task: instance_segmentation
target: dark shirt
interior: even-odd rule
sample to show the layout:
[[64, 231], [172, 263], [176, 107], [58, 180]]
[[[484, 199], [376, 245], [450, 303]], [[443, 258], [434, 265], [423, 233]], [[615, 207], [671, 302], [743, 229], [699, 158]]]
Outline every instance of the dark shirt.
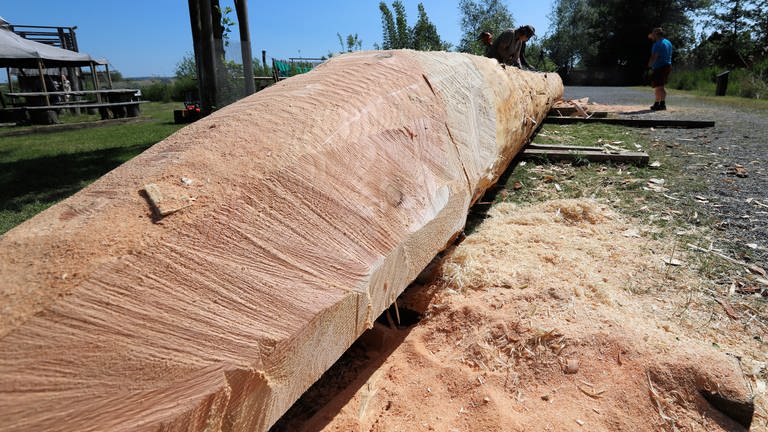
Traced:
[[503, 32], [495, 39], [491, 45], [486, 48], [486, 57], [495, 58], [499, 63], [519, 67], [530, 67], [525, 58], [525, 42], [521, 41], [519, 35], [514, 31], [510, 29]]

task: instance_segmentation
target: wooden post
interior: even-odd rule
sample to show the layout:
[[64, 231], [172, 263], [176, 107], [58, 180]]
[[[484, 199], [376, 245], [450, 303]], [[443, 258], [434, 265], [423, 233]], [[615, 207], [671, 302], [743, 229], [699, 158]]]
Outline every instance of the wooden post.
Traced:
[[262, 63], [265, 74], [266, 72], [267, 67], [266, 54], [266, 50], [262, 50]]
[[199, 5], [198, 0], [188, 0], [191, 27], [192, 33], [195, 68], [197, 83], [197, 93], [194, 99], [200, 101], [201, 99], [201, 86], [200, 86], [202, 74], [201, 67], [202, 63], [201, 58], [201, 25]]
[[[92, 76], [92, 82], [94, 86], [94, 90], [98, 90], [99, 89], [99, 85], [98, 78], [96, 74], [95, 62], [91, 62], [90, 65], [91, 72]], [[102, 102], [101, 95], [98, 93], [96, 93], [96, 97], [98, 102], [100, 103]]]
[[75, 30], [77, 29], [76, 25], [75, 27], [70, 27], [71, 42], [72, 44], [71, 50], [77, 52], [79, 52], [79, 48], [77, 42]]
[[205, 115], [211, 113], [217, 106], [217, 76], [213, 33], [212, 14], [210, 0], [198, 0], [200, 21], [201, 69], [201, 75], [199, 81], [201, 96], [201, 109]]
[[241, 45], [242, 61], [244, 73], [245, 84], [244, 88], [245, 92], [245, 96], [255, 93], [255, 85], [253, 71], [253, 63], [248, 24], [247, 5], [247, 0], [235, 0], [235, 6], [238, 19]]
[[38, 63], [39, 72], [42, 85], [43, 92], [45, 93], [45, 97], [47, 106], [51, 105], [47, 87], [46, 82], [45, 84], [45, 79], [42, 60], [39, 60]]
[[114, 88], [113, 87], [113, 84], [110, 73], [108, 64], [105, 65], [106, 70], [106, 74], [108, 82], [109, 88], [110, 89]]
[[8, 66], [6, 69], [8, 80], [9, 86], [9, 90], [10, 92], [14, 92], [14, 88], [12, 78], [12, 76], [10, 72], [10, 68]]

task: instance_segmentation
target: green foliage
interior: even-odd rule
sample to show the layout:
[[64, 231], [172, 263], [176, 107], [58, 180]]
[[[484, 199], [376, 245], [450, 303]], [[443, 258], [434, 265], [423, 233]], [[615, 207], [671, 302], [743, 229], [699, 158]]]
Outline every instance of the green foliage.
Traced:
[[714, 32], [708, 37], [707, 41], [712, 53], [714, 62], [720, 66], [731, 67], [750, 67], [756, 55], [765, 57], [761, 47], [761, 42], [765, 42], [765, 28], [768, 12], [761, 8], [768, 5], [768, 1], [762, 0], [716, 0], [713, 6], [709, 11], [709, 18], [707, 23]]
[[435, 25], [429, 19], [422, 3], [418, 3], [418, 9], [419, 17], [412, 30], [412, 48], [416, 50], [425, 51], [446, 51], [451, 48], [451, 44], [441, 40]]
[[407, 24], [407, 18], [404, 6], [400, 0], [396, 0], [392, 4], [391, 10], [384, 1], [380, 2], [379, 6], [382, 16], [383, 41], [381, 49], [412, 49], [425, 51], [434, 50], [447, 50], [451, 48], [450, 44], [441, 39], [434, 24], [429, 19], [422, 3], [418, 4], [419, 17], [413, 28]]
[[530, 42], [526, 44], [525, 55], [527, 62], [537, 70], [544, 72], [553, 72], [557, 70], [557, 64], [550, 58], [546, 55], [546, 51], [543, 47], [541, 43]]
[[553, 24], [554, 30], [544, 38], [542, 44], [549, 57], [556, 65], [564, 67], [575, 67], [583, 57], [596, 56], [596, 46], [594, 42], [598, 36], [598, 29], [591, 27], [590, 23], [598, 21], [597, 10], [591, 7], [588, 0], [559, 0], [554, 3], [549, 19]]
[[702, 68], [687, 68], [675, 69], [671, 75], [667, 87], [669, 88], [690, 91], [698, 91], [705, 93], [714, 94], [715, 90], [715, 83], [716, 75], [722, 71], [713, 66]]
[[337, 32], [337, 37], [341, 48], [341, 52], [351, 52], [362, 49], [362, 41], [359, 37], [357, 33], [353, 34], [348, 34], [346, 38], [343, 38], [341, 34]]
[[175, 76], [180, 79], [182, 78], [197, 79], [197, 71], [195, 59], [193, 54], [187, 53], [182, 59], [176, 66]]
[[745, 98], [756, 99], [764, 99], [768, 98], [768, 82], [763, 78], [751, 70], [747, 69], [736, 69], [731, 74], [728, 90], [726, 94]]
[[410, 44], [410, 29], [407, 25], [406, 17], [404, 7], [400, 0], [395, 0], [392, 5], [393, 13], [384, 1], [380, 2], [379, 6], [382, 16], [383, 42], [382, 48], [386, 50], [391, 49], [402, 49], [409, 48]]
[[694, 43], [693, 14], [710, 4], [711, 0], [651, 0], [639, 2], [628, 2], [621, 0], [556, 0], [550, 17], [554, 23], [554, 31], [548, 34], [544, 44], [551, 58], [561, 66], [582, 66], [588, 68], [611, 70], [620, 67], [623, 75], [638, 82], [644, 74], [650, 54], [651, 43], [646, 36], [654, 27], [663, 27], [667, 33], [667, 38], [673, 43], [675, 59], [690, 50]]
[[117, 70], [110, 70], [110, 75], [113, 82], [125, 81], [124, 80], [124, 78], [121, 72]]
[[236, 23], [231, 17], [232, 9], [229, 5], [222, 9], [217, 0], [213, 5], [213, 17], [219, 16], [219, 20], [216, 24], [216, 34], [220, 35], [224, 43], [224, 46], [229, 46], [230, 35], [232, 28]]
[[140, 88], [142, 95], [142, 99], [155, 102], [171, 102], [172, 85], [164, 81], [156, 80], [147, 85]]
[[505, 4], [500, 0], [480, 0], [476, 1], [468, 0], [460, 0], [459, 4], [459, 8], [461, 15], [461, 28], [463, 33], [462, 38], [458, 47], [459, 51], [483, 56], [485, 49], [484, 45], [476, 39], [481, 32], [488, 31], [495, 35], [499, 34], [506, 29], [513, 28], [514, 22], [512, 15]]
[[393, 2], [392, 6], [395, 13], [396, 42], [396, 46], [399, 48], [409, 48], [410, 44], [410, 36], [411, 30], [407, 23], [407, 18], [404, 5], [400, 0], [397, 0]]
[[[673, 71], [667, 87], [674, 89], [690, 91], [705, 95], [714, 95], [716, 87], [716, 76], [723, 71], [720, 67], [711, 66], [704, 68], [685, 68]], [[738, 68], [731, 71], [726, 95], [730, 96], [755, 99], [768, 99], [768, 86], [765, 73], [755, 69]], [[765, 60], [765, 67], [761, 62], [761, 67], [768, 68], [768, 60]]]

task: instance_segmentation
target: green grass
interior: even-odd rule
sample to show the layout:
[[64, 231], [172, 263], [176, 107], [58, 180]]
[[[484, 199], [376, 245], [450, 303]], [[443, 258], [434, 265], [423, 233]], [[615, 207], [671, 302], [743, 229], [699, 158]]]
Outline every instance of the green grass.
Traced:
[[[0, 138], [0, 234], [83, 188], [106, 173], [170, 135], [182, 126], [173, 124], [172, 109], [179, 108], [177, 103], [150, 103], [142, 105], [142, 116], [150, 121], [131, 124], [111, 125], [77, 130], [7, 137]], [[88, 116], [82, 116], [84, 120], [90, 120]]]
[[[702, 183], [693, 174], [685, 172], [679, 160], [671, 156], [666, 143], [654, 141], [647, 131], [612, 125], [590, 124], [545, 125], [533, 141], [537, 143], [599, 146], [607, 144], [633, 151], [641, 150], [649, 153], [652, 162], [657, 161], [662, 165], [656, 168], [610, 163], [590, 163], [586, 161], [577, 161], [570, 163], [550, 163], [546, 160], [532, 161], [517, 166], [506, 182], [507, 193], [499, 195], [499, 200], [523, 203], [537, 202], [550, 199], [577, 198], [590, 198], [609, 203], [624, 213], [659, 228], [653, 237], [664, 237], [689, 226], [709, 223], [705, 216], [697, 212], [695, 196], [704, 192]], [[651, 178], [665, 179], [666, 193], [649, 190], [648, 183]], [[514, 190], [515, 183], [523, 186], [519, 190]]]

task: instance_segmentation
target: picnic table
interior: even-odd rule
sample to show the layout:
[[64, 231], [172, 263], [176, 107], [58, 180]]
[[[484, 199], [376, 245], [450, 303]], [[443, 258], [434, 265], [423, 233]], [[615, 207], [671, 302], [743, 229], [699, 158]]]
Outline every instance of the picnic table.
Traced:
[[104, 89], [97, 90], [58, 91], [46, 92], [11, 92], [3, 94], [10, 99], [11, 107], [5, 109], [15, 111], [16, 117], [26, 117], [26, 113], [29, 113], [33, 123], [55, 123], [57, 111], [64, 109], [81, 109], [98, 110], [102, 119], [130, 117], [137, 117], [140, 111], [139, 106], [147, 101], [140, 101], [139, 90], [135, 89]]

